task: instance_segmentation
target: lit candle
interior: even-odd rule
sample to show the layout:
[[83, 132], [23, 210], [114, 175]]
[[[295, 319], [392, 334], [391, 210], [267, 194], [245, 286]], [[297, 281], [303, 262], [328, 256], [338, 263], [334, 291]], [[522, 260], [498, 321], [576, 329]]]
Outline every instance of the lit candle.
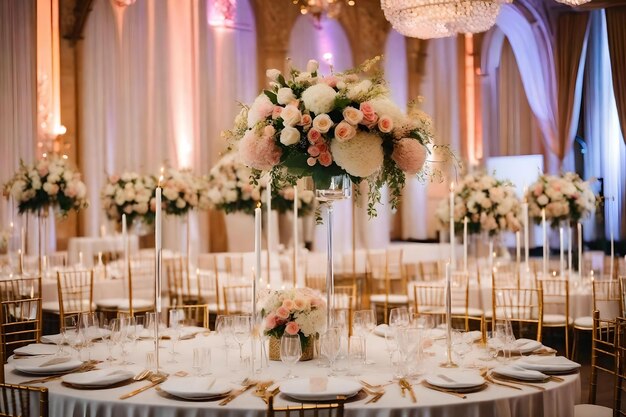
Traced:
[[543, 248], [543, 276], [547, 278], [548, 268], [548, 249], [547, 228], [545, 208], [541, 209], [542, 222], [542, 226]]
[[162, 190], [160, 186], [160, 179], [159, 181], [159, 185], [156, 189], [155, 208], [155, 258], [156, 266], [155, 264], [156, 275], [155, 286], [156, 306], [157, 316], [159, 316], [162, 310], [161, 289], [162, 280], [161, 261], [162, 239]]
[[568, 264], [568, 279], [571, 279], [572, 275], [572, 229], [571, 225], [568, 224], [567, 233], [567, 238], [568, 256], [567, 260]]
[[524, 228], [524, 239], [525, 257], [526, 271], [529, 271], [529, 224], [528, 203], [526, 198], [527, 188], [526, 186], [524, 189], [524, 200], [522, 204], [522, 217]]
[[254, 238], [255, 258], [255, 262], [252, 301], [253, 315], [253, 319], [256, 320], [257, 307], [256, 303], [257, 293], [257, 284], [259, 283], [261, 276], [261, 235], [262, 231], [261, 220], [262, 212], [259, 203], [255, 209], [255, 223]]
[[565, 265], [564, 252], [564, 230], [562, 226], [560, 226], [559, 229], [559, 246], [560, 244], [559, 250], [560, 256], [559, 260], [560, 276], [562, 279], [564, 276]]
[[24, 256], [26, 253], [26, 249], [25, 245], [26, 245], [25, 233], [25, 229], [22, 225], [20, 232], [20, 242], [21, 254]]
[[463, 245], [464, 243], [463, 252], [464, 260], [463, 258], [464, 266], [464, 272], [468, 272], [468, 218], [469, 217], [465, 216], [463, 222]]
[[610, 279], [614, 279], [614, 237], [612, 219], [612, 213], [611, 209], [613, 208], [614, 197], [612, 197], [609, 204], [609, 215], [610, 241]]
[[298, 254], [298, 246], [299, 241], [298, 234], [298, 189], [297, 184], [294, 188], [294, 195], [293, 218], [294, 216], [293, 225], [293, 237], [294, 243], [293, 266], [293, 286], [296, 287], [297, 281], [297, 276]]
[[520, 231], [516, 231], [516, 260], [518, 271], [520, 267], [521, 257], [521, 235]]
[[271, 265], [270, 258], [271, 250], [273, 249], [272, 244], [273, 244], [272, 225], [272, 187], [271, 182], [272, 178], [270, 174], [268, 181], [266, 191], [266, 200], [267, 222], [267, 230], [266, 234], [267, 238], [267, 275], [268, 283], [270, 280], [270, 269]]
[[449, 220], [450, 224], [450, 261], [452, 270], [455, 270], [456, 262], [455, 250], [454, 243], [455, 245], [454, 214], [454, 181], [450, 185], [449, 202], [450, 212], [450, 216]]
[[83, 266], [83, 255], [82, 251], [79, 251], [79, 265], [82, 266]]
[[128, 243], [127, 221], [126, 214], [122, 214], [122, 240], [124, 256], [124, 277], [127, 283], [128, 281], [129, 264]]
[[577, 224], [578, 252], [578, 268], [579, 278], [582, 279], [583, 270], [582, 269], [582, 260], [583, 250], [582, 229], [582, 225], [579, 221]]

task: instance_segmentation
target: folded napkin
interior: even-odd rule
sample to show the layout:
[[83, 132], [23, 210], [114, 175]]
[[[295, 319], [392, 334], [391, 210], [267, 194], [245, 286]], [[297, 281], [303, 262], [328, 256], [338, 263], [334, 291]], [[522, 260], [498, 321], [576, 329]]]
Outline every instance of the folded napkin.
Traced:
[[62, 356], [60, 357], [56, 357], [48, 360], [38, 365], [41, 368], [56, 365], [65, 363], [69, 362], [72, 358], [69, 356]]
[[516, 364], [511, 364], [509, 365], [503, 366], [493, 369], [492, 372], [498, 375], [521, 380], [536, 381], [541, 381], [547, 378], [548, 376], [538, 371], [534, 370], [526, 369], [523, 367]]
[[476, 372], [468, 371], [449, 371], [443, 372], [425, 376], [425, 380], [428, 384], [442, 388], [457, 389], [477, 387], [485, 383], [485, 379]]
[[19, 355], [28, 356], [51, 355], [57, 353], [58, 347], [47, 344], [42, 344], [36, 343], [20, 347], [14, 350], [14, 354]]
[[40, 337], [40, 342], [46, 344], [56, 344], [60, 342], [63, 338], [63, 334], [53, 334], [51, 335], [44, 335]]
[[529, 353], [534, 351], [544, 346], [539, 342], [535, 340], [529, 339], [521, 338], [516, 340], [515, 340], [511, 346], [510, 350], [513, 352], [525, 353]]
[[525, 357], [519, 360], [516, 364], [525, 369], [549, 372], [563, 372], [572, 371], [578, 369], [581, 365], [562, 356], [549, 357]]

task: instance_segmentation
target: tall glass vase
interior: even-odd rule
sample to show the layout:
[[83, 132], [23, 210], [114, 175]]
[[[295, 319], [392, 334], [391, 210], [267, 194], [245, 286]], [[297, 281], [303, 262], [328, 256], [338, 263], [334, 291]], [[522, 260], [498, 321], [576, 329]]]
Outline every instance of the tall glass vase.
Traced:
[[327, 307], [327, 328], [330, 328], [334, 310], [334, 281], [333, 238], [333, 206], [334, 202], [351, 197], [352, 189], [352, 184], [349, 176], [344, 174], [330, 177], [322, 183], [315, 183], [315, 196], [320, 205], [325, 206], [327, 214], [325, 221], [326, 225], [327, 239], [327, 262], [326, 285]]

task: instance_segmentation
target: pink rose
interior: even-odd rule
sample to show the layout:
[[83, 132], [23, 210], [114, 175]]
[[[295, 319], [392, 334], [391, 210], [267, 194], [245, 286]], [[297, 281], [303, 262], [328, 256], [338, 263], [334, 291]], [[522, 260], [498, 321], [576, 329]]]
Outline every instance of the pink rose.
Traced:
[[77, 189], [75, 185], [73, 184], [71, 184], [66, 188], [65, 193], [68, 197], [75, 197], [77, 194]]
[[270, 313], [266, 318], [265, 323], [265, 328], [268, 330], [270, 330], [276, 327], [276, 316], [274, 313]]
[[310, 115], [308, 114], [303, 114], [300, 121], [299, 125], [305, 127], [305, 128], [309, 127], [312, 123], [312, 119]]
[[320, 154], [328, 152], [328, 145], [322, 142], [317, 144], [316, 147], [318, 150]]
[[274, 127], [271, 125], [266, 125], [263, 131], [263, 136], [267, 138], [267, 137], [271, 138], [275, 135], [276, 131]]
[[543, 192], [543, 186], [541, 183], [537, 183], [539, 184], [536, 184], [533, 190], [533, 194], [537, 197], [539, 197]]
[[360, 110], [363, 114], [363, 118], [362, 123], [366, 125], [372, 125], [376, 123], [378, 119], [378, 116], [377, 116], [373, 106], [372, 106], [370, 102], [364, 102], [360, 104]]
[[308, 131], [307, 137], [308, 139], [311, 144], [315, 144], [319, 143], [322, 139], [322, 134], [316, 129], [314, 128]]
[[252, 168], [260, 170], [269, 170], [279, 162], [282, 154], [281, 150], [276, 144], [272, 137], [258, 137], [253, 130], [248, 130], [244, 135], [240, 142], [239, 149], [239, 154], [243, 163]]
[[321, 153], [318, 159], [321, 165], [325, 167], [327, 167], [331, 165], [332, 163], [332, 157], [330, 153], [331, 152], [323, 152], [325, 153]]
[[385, 115], [381, 117], [380, 117], [378, 121], [378, 127], [382, 133], [388, 133], [392, 131], [393, 127], [393, 122], [391, 118]]
[[289, 309], [288, 309], [283, 306], [280, 306], [276, 311], [276, 316], [281, 319], [287, 319], [289, 316]]
[[313, 166], [317, 163], [317, 159], [312, 157], [308, 157], [310, 158], [307, 158], [307, 163], [309, 166]]
[[276, 105], [273, 107], [272, 116], [273, 121], [279, 117], [280, 117], [283, 107], [279, 106], [280, 105]]
[[341, 142], [345, 142], [351, 139], [356, 135], [356, 131], [354, 127], [350, 124], [342, 120], [335, 128], [334, 132], [335, 138]]
[[323, 305], [323, 301], [320, 299], [316, 297], [312, 297], [314, 298], [311, 298], [310, 303], [312, 308], [320, 307]]
[[307, 153], [313, 157], [315, 157], [319, 156], [320, 152], [317, 146], [309, 146], [307, 151], [309, 152]]
[[321, 81], [333, 88], [335, 88], [339, 80], [338, 79], [336, 76], [329, 76], [322, 78], [322, 80]]
[[297, 335], [299, 331], [299, 327], [297, 323], [293, 321], [292, 321], [286, 324], [285, 331], [286, 332], [290, 335]]
[[289, 299], [285, 299], [283, 302], [282, 306], [288, 309], [288, 310], [292, 310], [294, 306], [293, 300]]

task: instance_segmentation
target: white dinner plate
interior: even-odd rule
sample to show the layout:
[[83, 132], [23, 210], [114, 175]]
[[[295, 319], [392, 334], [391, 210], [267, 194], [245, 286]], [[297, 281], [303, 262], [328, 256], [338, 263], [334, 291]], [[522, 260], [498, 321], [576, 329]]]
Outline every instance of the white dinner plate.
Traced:
[[42, 375], [55, 374], [73, 371], [83, 365], [82, 361], [68, 357], [37, 357], [22, 359], [14, 362], [14, 368], [21, 372], [29, 374]]
[[526, 369], [516, 364], [512, 364], [510, 365], [502, 366], [494, 369], [491, 371], [495, 374], [510, 378], [527, 381], [544, 381], [548, 376], [538, 371], [534, 370]]
[[58, 350], [57, 346], [46, 344], [35, 343], [20, 347], [14, 350], [14, 354], [21, 355], [29, 356], [50, 355], [56, 354]]
[[357, 394], [362, 388], [358, 382], [348, 379], [329, 377], [312, 377], [308, 378], [302, 378], [294, 379], [283, 382], [280, 386], [280, 391], [284, 394], [297, 400], [312, 401], [327, 401], [334, 400], [339, 396], [351, 397]]
[[110, 386], [128, 380], [134, 376], [134, 372], [121, 368], [108, 368], [110, 369], [96, 370], [66, 375], [62, 377], [62, 381], [77, 387], [94, 388], [100, 388]]
[[517, 362], [518, 365], [526, 369], [535, 370], [542, 372], [570, 372], [576, 370], [581, 367], [581, 365], [562, 356], [558, 356], [554, 357], [524, 357]]
[[173, 378], [169, 379], [160, 385], [161, 390], [171, 395], [184, 399], [194, 400], [209, 399], [225, 395], [233, 389], [232, 385], [227, 382], [217, 380], [212, 377], [187, 377], [185, 378]]
[[463, 389], [477, 387], [483, 385], [485, 382], [484, 378], [477, 373], [465, 371], [460, 372], [458, 371], [441, 371], [436, 374], [432, 374], [425, 377], [425, 381], [429, 384], [437, 387], [449, 389]]

